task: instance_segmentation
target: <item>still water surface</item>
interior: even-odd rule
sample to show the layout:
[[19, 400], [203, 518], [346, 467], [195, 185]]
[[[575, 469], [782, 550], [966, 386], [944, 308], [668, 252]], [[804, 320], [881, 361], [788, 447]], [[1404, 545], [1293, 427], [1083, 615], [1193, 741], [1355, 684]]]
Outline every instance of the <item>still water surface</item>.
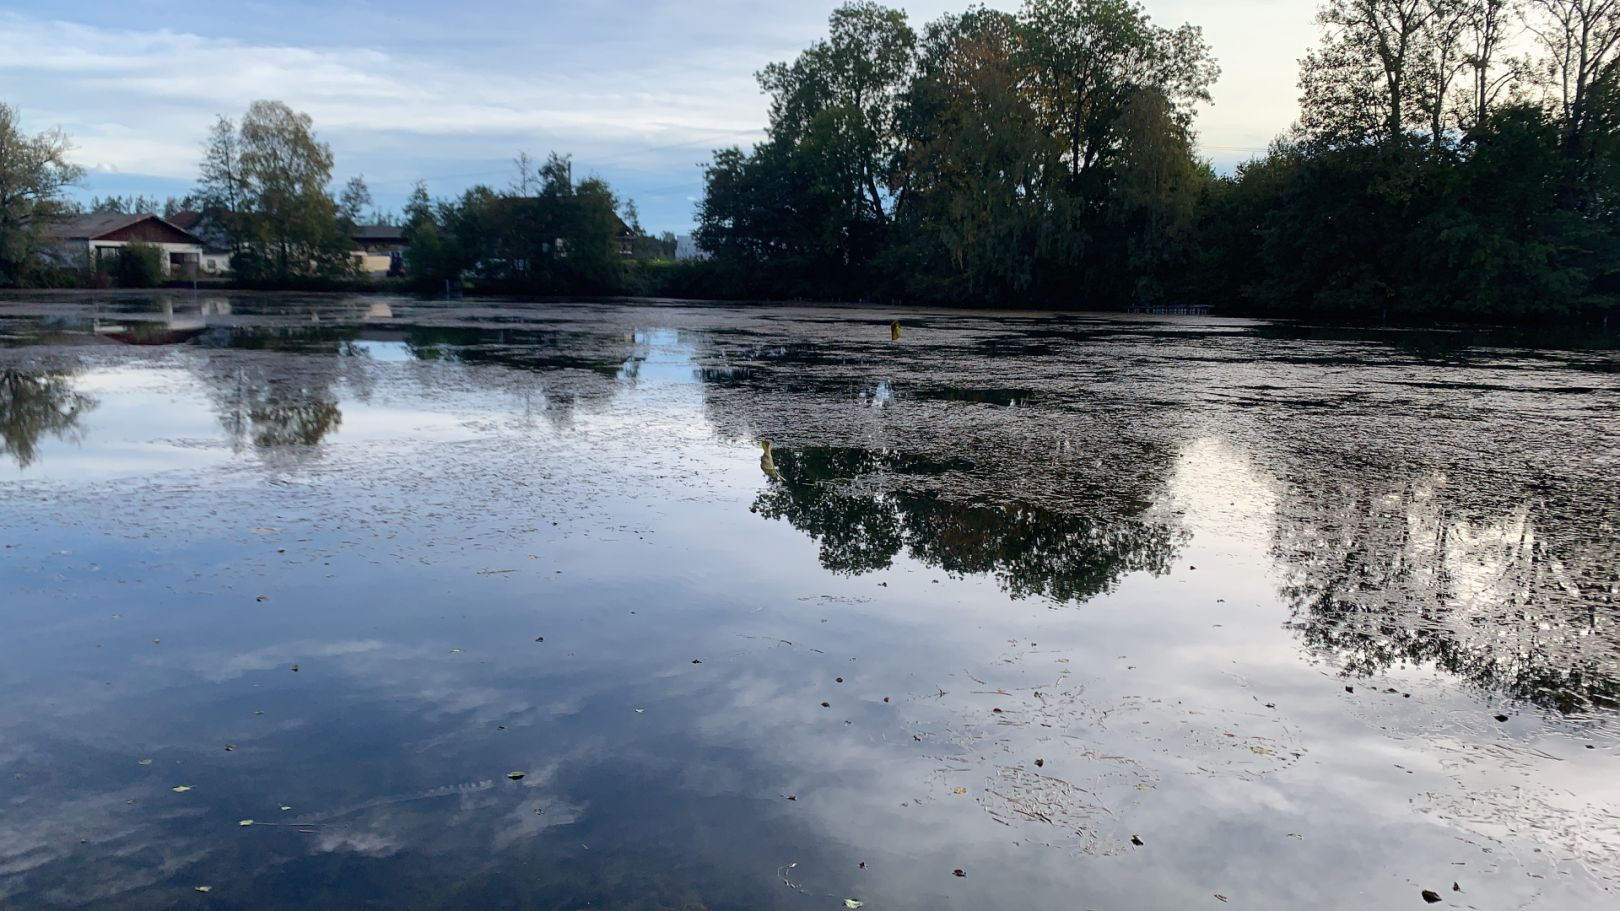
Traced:
[[1601, 348], [1535, 349], [1487, 336], [1314, 330], [1241, 321], [954, 313], [910, 314], [896, 343], [885, 311], [636, 304], [549, 305], [183, 294], [172, 298], [11, 297], [0, 307], [0, 904], [8, 908], [382, 908], [895, 909], [1418, 908], [1429, 889], [1448, 907], [1598, 909], [1620, 904], [1620, 354]]

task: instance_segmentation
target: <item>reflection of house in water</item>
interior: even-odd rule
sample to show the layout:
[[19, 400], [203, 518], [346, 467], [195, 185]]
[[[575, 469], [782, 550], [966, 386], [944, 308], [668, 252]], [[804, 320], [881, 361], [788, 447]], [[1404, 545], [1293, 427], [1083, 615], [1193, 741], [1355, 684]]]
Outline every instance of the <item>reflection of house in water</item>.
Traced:
[[201, 335], [209, 328], [211, 318], [231, 315], [230, 299], [219, 297], [202, 299], [187, 307], [177, 309], [173, 299], [165, 297], [158, 302], [158, 311], [154, 314], [126, 314], [115, 320], [99, 316], [92, 318], [92, 332], [98, 336], [131, 345], [154, 346], [178, 344], [189, 341]]

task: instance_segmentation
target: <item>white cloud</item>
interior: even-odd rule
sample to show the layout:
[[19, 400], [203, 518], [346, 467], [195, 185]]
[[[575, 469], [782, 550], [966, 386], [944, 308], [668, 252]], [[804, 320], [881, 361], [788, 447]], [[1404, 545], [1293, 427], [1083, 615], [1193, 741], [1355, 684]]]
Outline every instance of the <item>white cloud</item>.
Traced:
[[[336, 154], [340, 177], [363, 171], [384, 204], [396, 204], [416, 178], [427, 177], [437, 193], [450, 193], [475, 181], [504, 182], [517, 150], [571, 152], [582, 169], [601, 172], [627, 195], [640, 197], [648, 224], [685, 220], [700, 182], [697, 166], [712, 147], [752, 140], [767, 110], [752, 75], [767, 62], [789, 56], [822, 33], [833, 2], [709, 0], [705, 5], [609, 2], [585, 8], [518, 10], [495, 0], [464, 0], [450, 20], [407, 1], [384, 18], [336, 7], [320, 29], [302, 21], [321, 12], [296, 4], [232, 18], [200, 4], [172, 17], [174, 27], [146, 29], [132, 12], [118, 7], [53, 8], [48, 14], [0, 13], [0, 78], [30, 127], [61, 125], [75, 137], [77, 159], [92, 170], [97, 193], [144, 189], [137, 176], [179, 188], [193, 180], [202, 141], [216, 114], [238, 115], [254, 98], [274, 97], [310, 114]], [[1162, 25], [1188, 20], [1203, 25], [1225, 74], [1198, 126], [1208, 154], [1224, 165], [1248, 156], [1295, 119], [1295, 63], [1313, 37], [1312, 4], [1298, 0], [1232, 0], [1216, 10], [1191, 0], [1152, 0], [1148, 9]], [[917, 26], [965, 3], [921, 0], [907, 5]]]

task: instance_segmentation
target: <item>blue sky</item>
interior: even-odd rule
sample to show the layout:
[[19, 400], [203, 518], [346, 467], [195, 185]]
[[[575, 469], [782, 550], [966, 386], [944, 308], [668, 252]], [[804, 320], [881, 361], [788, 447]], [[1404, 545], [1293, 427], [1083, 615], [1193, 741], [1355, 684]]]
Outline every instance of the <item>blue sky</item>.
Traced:
[[[383, 209], [398, 209], [416, 178], [426, 179], [434, 195], [451, 195], [474, 183], [506, 184], [518, 151], [573, 153], [578, 173], [595, 173], [609, 180], [621, 197], [635, 199], [648, 229], [687, 232], [701, 184], [700, 164], [714, 147], [757, 140], [767, 110], [752, 75], [771, 61], [790, 57], [821, 34], [835, 2], [795, 0], [595, 0], [589, 3], [524, 3], [517, 0], [284, 0], [275, 3], [180, 0], [8, 0], [0, 10], [0, 99], [19, 107], [28, 128], [64, 127], [76, 140], [75, 158], [91, 170], [83, 194], [183, 194], [193, 183], [201, 142], [217, 114], [238, 115], [256, 98], [277, 98], [309, 113], [336, 155], [338, 181], [363, 173]], [[1149, 11], [1162, 25], [1188, 21], [1204, 26], [1225, 74], [1199, 124], [1205, 155], [1224, 168], [1258, 150], [1295, 118], [1295, 65], [1314, 35], [1311, 0], [1146, 0]], [[967, 2], [900, 2], [918, 25]]]

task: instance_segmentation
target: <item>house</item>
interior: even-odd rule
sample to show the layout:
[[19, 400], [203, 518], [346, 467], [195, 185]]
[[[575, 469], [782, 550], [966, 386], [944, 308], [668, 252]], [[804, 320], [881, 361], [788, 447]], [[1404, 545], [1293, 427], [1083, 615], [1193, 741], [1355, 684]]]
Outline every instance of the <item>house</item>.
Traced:
[[627, 259], [633, 259], [636, 255], [636, 240], [639, 236], [637, 231], [633, 229], [619, 216], [615, 215], [615, 239], [620, 257]]
[[73, 262], [82, 262], [93, 267], [116, 258], [125, 247], [133, 243], [144, 243], [157, 247], [163, 255], [168, 277], [172, 279], [191, 279], [197, 277], [204, 249], [204, 242], [195, 235], [155, 215], [141, 214], [99, 213], [63, 218], [48, 225], [45, 232]]
[[167, 220], [172, 224], [200, 238], [204, 244], [204, 251], [200, 263], [200, 273], [211, 276], [221, 276], [231, 272], [232, 251], [230, 234], [220, 222], [210, 214], [190, 210], [177, 213]]
[[353, 253], [359, 270], [378, 277], [403, 275], [404, 269], [403, 255], [409, 246], [403, 226], [387, 225], [354, 226], [349, 235], [356, 248]]

